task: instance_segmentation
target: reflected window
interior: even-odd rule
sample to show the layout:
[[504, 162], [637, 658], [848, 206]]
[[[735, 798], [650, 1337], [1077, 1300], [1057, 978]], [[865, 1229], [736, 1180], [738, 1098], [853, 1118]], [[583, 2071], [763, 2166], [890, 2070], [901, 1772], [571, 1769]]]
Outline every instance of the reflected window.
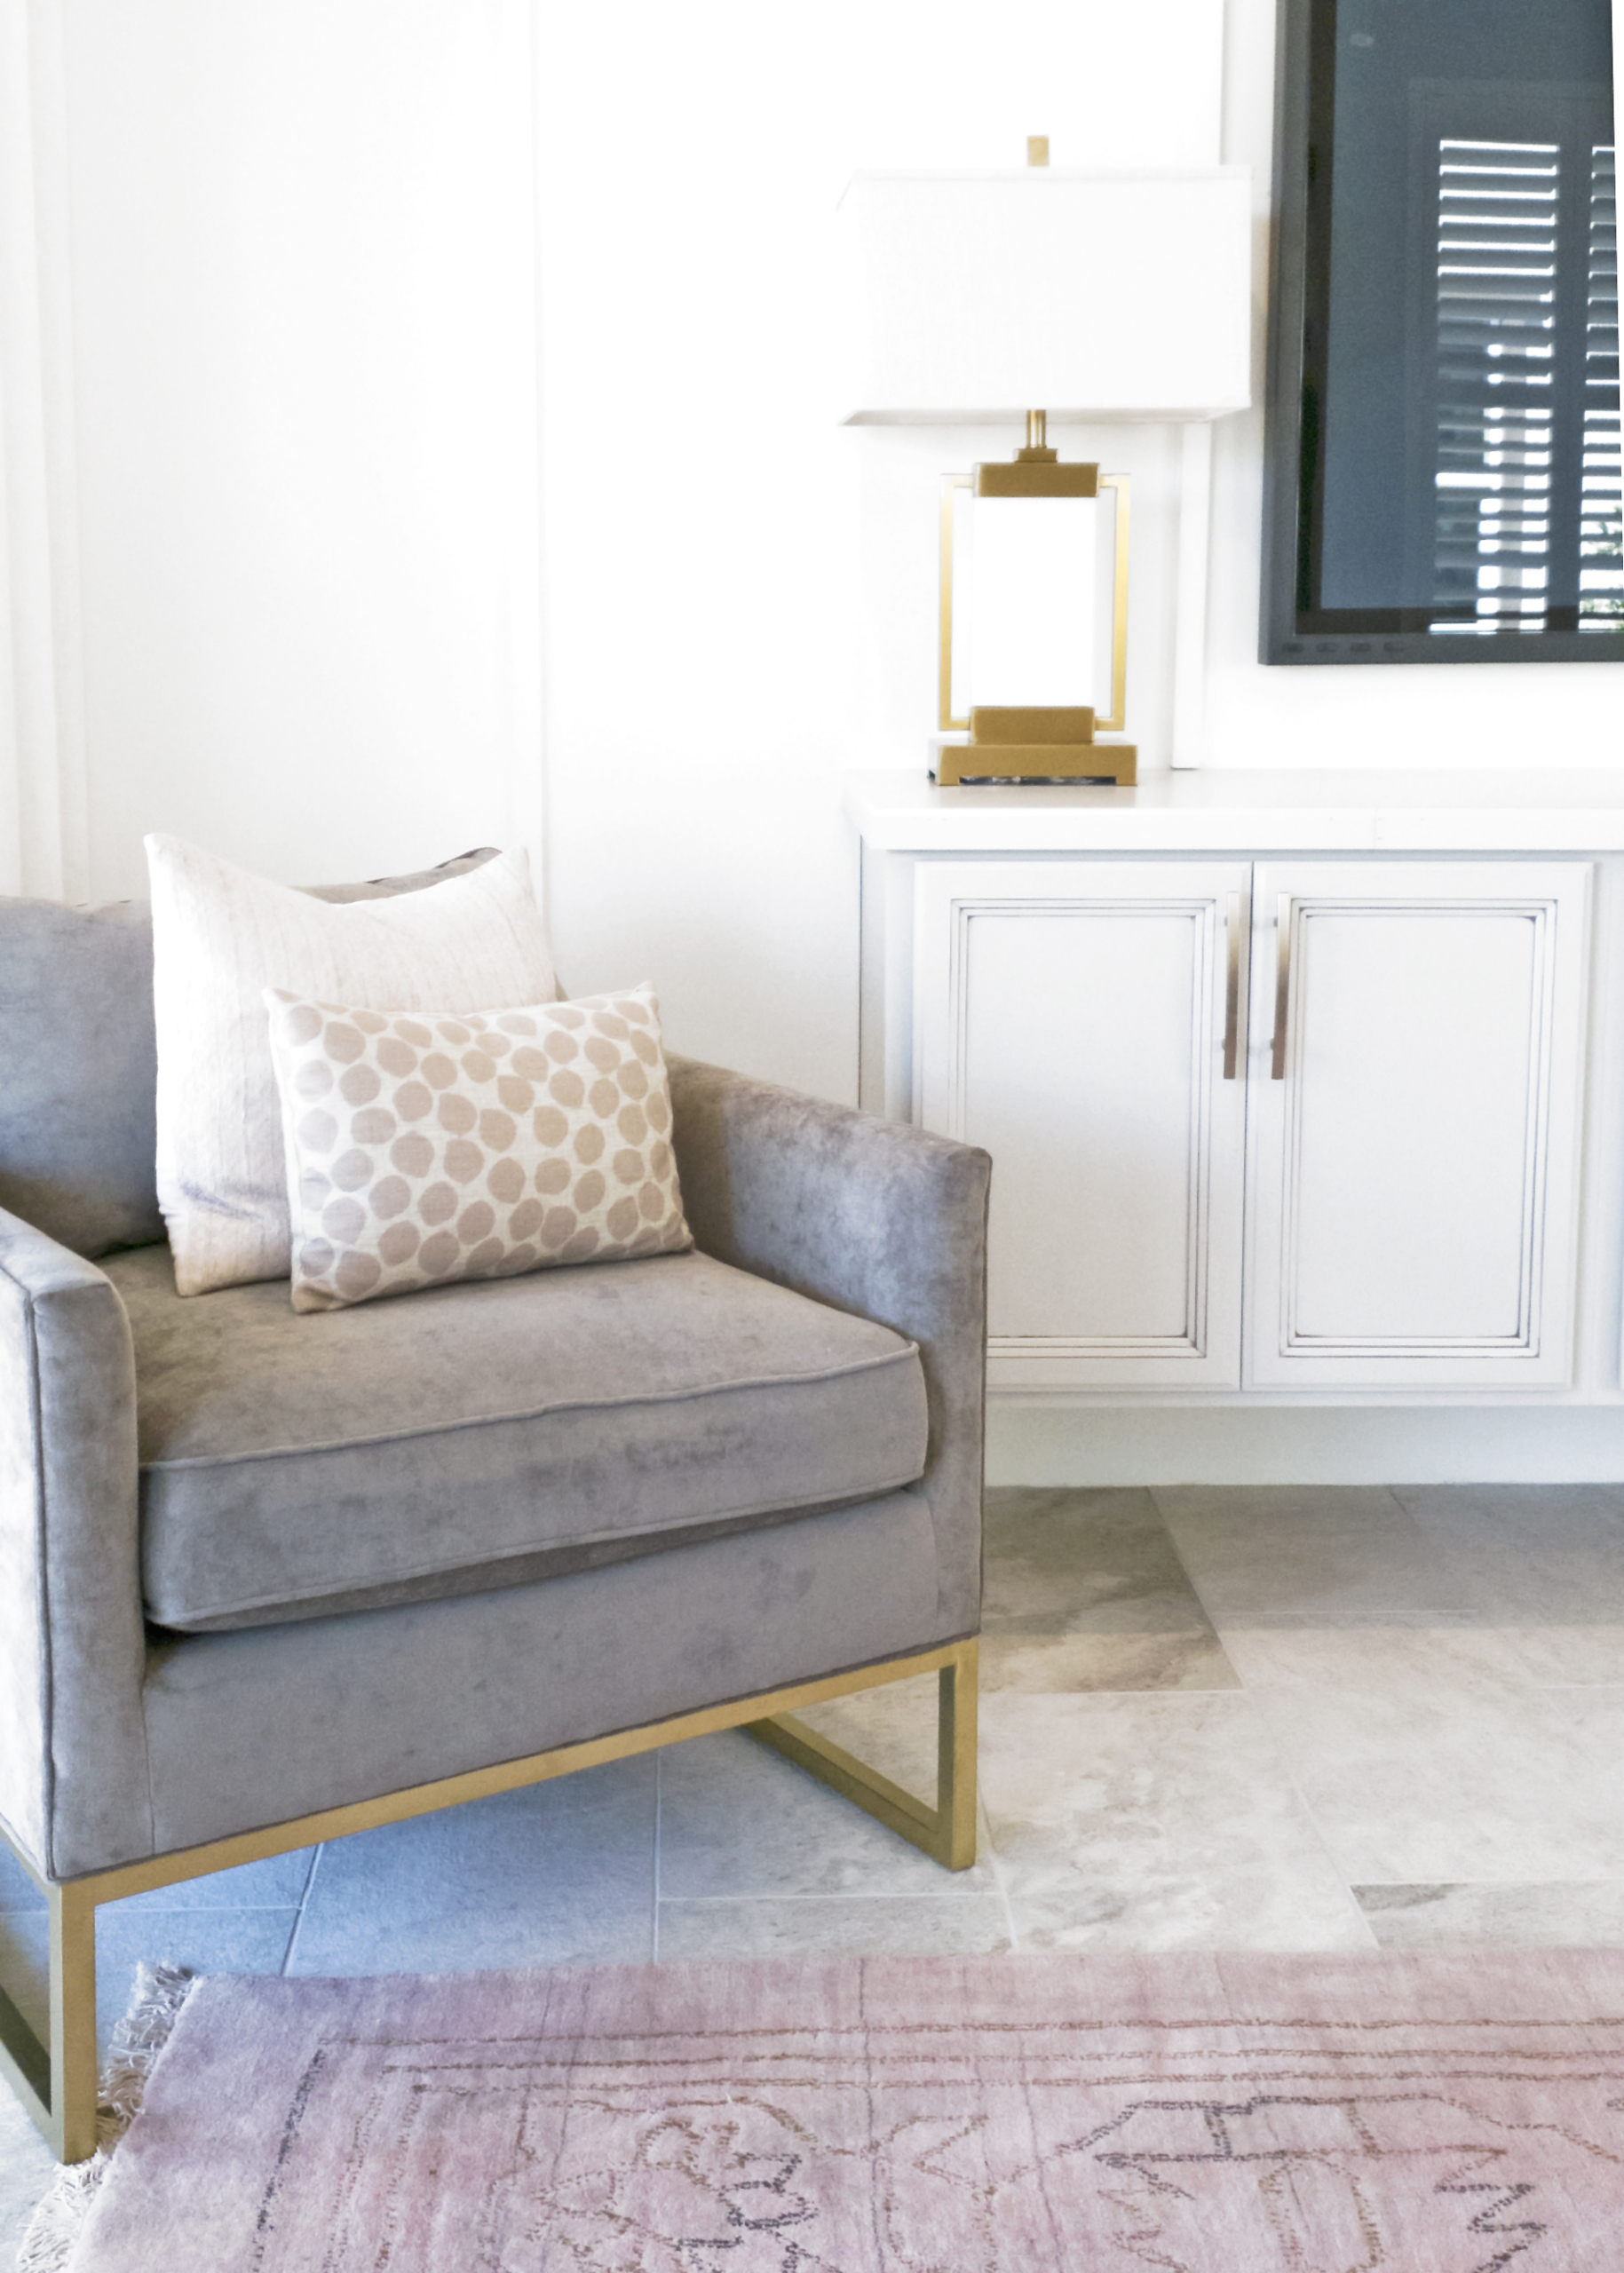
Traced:
[[1598, 0], [1289, 0], [1280, 154], [1280, 223], [1271, 320], [1264, 659], [1278, 661], [1624, 660], [1616, 224], [1610, 8]]

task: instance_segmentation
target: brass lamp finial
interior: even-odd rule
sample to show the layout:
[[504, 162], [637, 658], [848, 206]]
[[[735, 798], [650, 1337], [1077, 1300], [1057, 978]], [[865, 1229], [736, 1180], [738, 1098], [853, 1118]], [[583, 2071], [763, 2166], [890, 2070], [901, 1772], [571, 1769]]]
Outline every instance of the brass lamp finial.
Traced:
[[1026, 414], [1026, 443], [1016, 454], [1017, 463], [1051, 463], [1058, 462], [1058, 451], [1047, 446], [1046, 427], [1046, 410], [1029, 410]]

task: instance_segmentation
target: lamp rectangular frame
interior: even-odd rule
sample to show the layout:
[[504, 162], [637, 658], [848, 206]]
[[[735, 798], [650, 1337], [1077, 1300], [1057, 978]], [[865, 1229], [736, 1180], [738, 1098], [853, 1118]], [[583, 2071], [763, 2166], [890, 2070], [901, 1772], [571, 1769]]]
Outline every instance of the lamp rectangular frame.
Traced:
[[[823, 1781], [950, 1871], [966, 1870], [976, 1861], [978, 1643], [974, 1636], [461, 1773], [64, 1881], [49, 1881], [8, 1837], [5, 1842], [50, 1905], [50, 2018], [46, 2039], [40, 2039], [11, 1997], [0, 1989], [0, 2069], [59, 2161], [86, 2160], [97, 2145], [97, 2101], [95, 1913], [99, 1905], [531, 1785], [719, 1730], [740, 1728]], [[934, 1805], [926, 1803], [793, 1716], [808, 1707], [933, 1672], [938, 1674], [938, 1773]]]
[[[1125, 727], [1130, 500], [1130, 478], [1127, 473], [1099, 474], [1097, 488], [1114, 493], [1110, 708], [1107, 714], [1096, 713], [1095, 728], [1117, 733]], [[954, 715], [952, 677], [954, 610], [955, 493], [976, 491], [975, 474], [946, 474], [941, 480], [939, 567], [939, 732], [969, 732], [971, 717]]]

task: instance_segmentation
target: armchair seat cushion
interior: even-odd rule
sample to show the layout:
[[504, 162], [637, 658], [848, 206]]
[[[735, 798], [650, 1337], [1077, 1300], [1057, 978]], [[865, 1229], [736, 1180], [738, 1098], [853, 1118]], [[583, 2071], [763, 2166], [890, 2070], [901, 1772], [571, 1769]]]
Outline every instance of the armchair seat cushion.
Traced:
[[295, 1314], [284, 1283], [263, 1282], [178, 1298], [167, 1247], [149, 1247], [107, 1261], [133, 1329], [139, 1414], [142, 1568], [147, 1615], [158, 1625], [190, 1631], [249, 1627], [514, 1585], [884, 1493], [919, 1479], [926, 1455], [926, 1394], [918, 1350], [899, 1334], [696, 1253], [448, 1287], [354, 1309]]

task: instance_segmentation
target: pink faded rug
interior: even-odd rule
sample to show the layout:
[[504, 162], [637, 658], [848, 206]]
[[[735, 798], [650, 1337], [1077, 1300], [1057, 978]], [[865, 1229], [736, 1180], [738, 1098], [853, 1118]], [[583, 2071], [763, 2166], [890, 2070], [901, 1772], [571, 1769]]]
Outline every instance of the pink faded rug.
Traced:
[[828, 1960], [353, 1981], [207, 1978], [187, 2000], [67, 2260], [74, 2273], [1615, 2273], [1624, 2263], [1624, 1952], [1529, 1952], [1510, 1954]]

